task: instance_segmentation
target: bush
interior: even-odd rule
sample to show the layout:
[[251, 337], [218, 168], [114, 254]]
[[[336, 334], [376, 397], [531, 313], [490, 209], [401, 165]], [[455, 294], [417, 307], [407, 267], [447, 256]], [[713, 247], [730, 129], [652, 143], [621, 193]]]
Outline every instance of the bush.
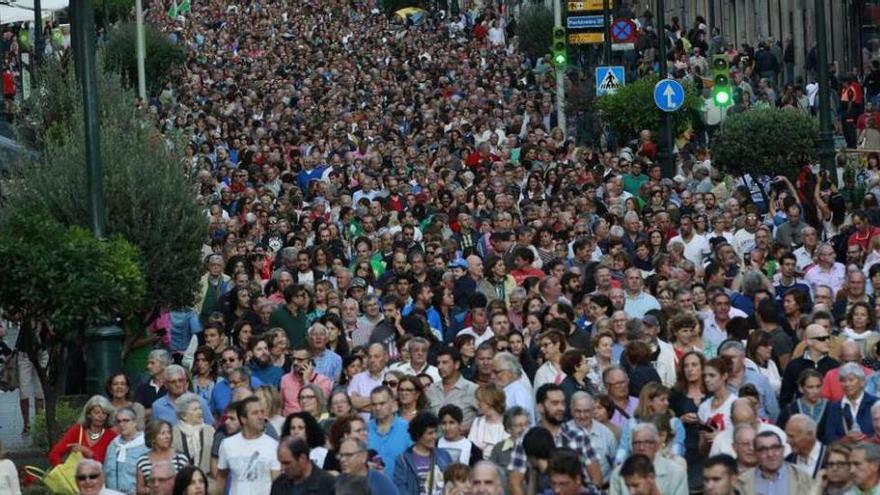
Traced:
[[[148, 94], [155, 95], [159, 93], [162, 87], [169, 79], [174, 68], [182, 64], [186, 58], [183, 48], [179, 45], [175, 44], [163, 33], [145, 24], [145, 45], [146, 49], [145, 66], [146, 85]], [[114, 28], [106, 48], [106, 69], [115, 71], [122, 75], [127, 85], [137, 88], [136, 28], [135, 23], [127, 23]]]
[[134, 0], [95, 0], [94, 7], [96, 14], [96, 20], [100, 20], [103, 19], [103, 13], [102, 9], [106, 6], [108, 10], [108, 16], [111, 23], [112, 23], [122, 20], [127, 20], [132, 13], [135, 5]]
[[[98, 85], [101, 132], [101, 155], [104, 167], [105, 201], [107, 216], [106, 233], [120, 235], [140, 249], [142, 270], [146, 281], [146, 296], [138, 313], [146, 313], [159, 306], [182, 307], [192, 304], [201, 270], [201, 248], [207, 237], [207, 222], [195, 198], [197, 191], [183, 152], [184, 142], [179, 135], [161, 136], [145, 112], [135, 106], [133, 92], [123, 87], [120, 76], [99, 70]], [[38, 91], [43, 97], [30, 99], [28, 129], [18, 128], [39, 137], [38, 142], [43, 148], [42, 156], [17, 165], [12, 172], [16, 188], [3, 188], [8, 192], [0, 204], [0, 220], [16, 211], [43, 210], [63, 224], [88, 227], [88, 215], [83, 122], [80, 94], [72, 72], [55, 61], [44, 66]]]
[[746, 168], [754, 176], [767, 175], [771, 176], [782, 175], [794, 179], [802, 166], [816, 158], [816, 144], [817, 128], [814, 122], [808, 115], [796, 110], [769, 108], [756, 108], [743, 113], [732, 115], [726, 118], [712, 143], [713, 162], [733, 173]]
[[[48, 452], [51, 447], [49, 440], [48, 433], [46, 415], [45, 410], [38, 410], [34, 418], [31, 435], [33, 440], [33, 446], [42, 451]], [[80, 413], [79, 409], [72, 407], [69, 401], [61, 400], [56, 403], [55, 414], [56, 420], [58, 424], [65, 428], [72, 424], [77, 420]]]
[[521, 10], [516, 27], [516, 33], [519, 38], [519, 45], [529, 58], [535, 59], [543, 56], [550, 52], [552, 42], [553, 14], [549, 8], [542, 4], [531, 4]]
[[[653, 96], [654, 87], [658, 81], [657, 77], [642, 78], [627, 84], [612, 94], [603, 95], [596, 100], [596, 104], [604, 121], [608, 122], [620, 138], [620, 142], [627, 142], [638, 137], [639, 132], [646, 129], [653, 131], [656, 135], [660, 129], [662, 111], [656, 106]], [[702, 101], [696, 89], [689, 85], [685, 85], [686, 96], [682, 108], [675, 112], [671, 112], [671, 118], [675, 135], [680, 134], [691, 127], [694, 116], [700, 109]]]

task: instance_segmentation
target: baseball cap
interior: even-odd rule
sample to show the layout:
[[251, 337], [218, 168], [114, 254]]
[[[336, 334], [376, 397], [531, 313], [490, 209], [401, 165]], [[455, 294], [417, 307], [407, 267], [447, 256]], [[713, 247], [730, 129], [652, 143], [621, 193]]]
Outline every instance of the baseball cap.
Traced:
[[648, 314], [643, 317], [643, 324], [649, 326], [659, 326], [659, 321], [656, 316], [655, 316], [651, 314]]
[[367, 282], [361, 277], [356, 277], [354, 278], [353, 278], [349, 286], [349, 288], [357, 288], [366, 289], [367, 287]]
[[467, 261], [462, 258], [458, 258], [458, 259], [453, 260], [448, 263], [448, 268], [452, 269], [457, 267], [466, 270], [468, 269], [468, 265]]

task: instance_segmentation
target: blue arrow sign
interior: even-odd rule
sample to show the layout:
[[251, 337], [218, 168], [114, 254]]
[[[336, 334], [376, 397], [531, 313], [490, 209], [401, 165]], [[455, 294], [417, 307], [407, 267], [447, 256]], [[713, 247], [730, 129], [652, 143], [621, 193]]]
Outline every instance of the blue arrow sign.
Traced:
[[658, 82], [655, 86], [653, 95], [656, 106], [660, 109], [667, 112], [673, 112], [678, 110], [684, 104], [685, 92], [683, 87], [678, 81], [671, 79], [666, 79]]
[[569, 16], [567, 19], [567, 28], [571, 29], [596, 28], [604, 26], [602, 15], [587, 15], [585, 16]]

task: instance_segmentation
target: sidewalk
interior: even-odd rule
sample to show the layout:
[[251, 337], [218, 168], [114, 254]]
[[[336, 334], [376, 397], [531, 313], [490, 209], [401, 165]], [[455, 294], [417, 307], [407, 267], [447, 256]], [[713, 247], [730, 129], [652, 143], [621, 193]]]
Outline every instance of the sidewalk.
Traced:
[[[0, 442], [2, 442], [3, 448], [9, 451], [24, 450], [31, 448], [32, 442], [30, 437], [22, 435], [23, 424], [19, 406], [19, 392], [16, 390], [11, 392], [0, 392], [0, 426]], [[7, 324], [7, 334], [4, 340], [10, 348], [14, 348], [18, 333], [18, 328]], [[31, 415], [31, 420], [33, 420], [34, 413], [32, 408]]]

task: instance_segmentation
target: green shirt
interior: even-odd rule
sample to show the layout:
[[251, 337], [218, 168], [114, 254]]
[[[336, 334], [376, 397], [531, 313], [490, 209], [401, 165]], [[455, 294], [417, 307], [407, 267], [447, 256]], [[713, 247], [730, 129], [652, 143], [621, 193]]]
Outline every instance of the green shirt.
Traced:
[[623, 185], [623, 189], [631, 194], [635, 196], [639, 196], [639, 191], [642, 185], [646, 183], [649, 179], [647, 175], [641, 174], [636, 176], [629, 174], [624, 174], [622, 178]]
[[300, 311], [295, 315], [291, 313], [287, 306], [280, 306], [270, 315], [269, 328], [279, 327], [284, 330], [288, 338], [291, 347], [296, 347], [305, 343], [308, 325], [307, 315], [304, 311]]

